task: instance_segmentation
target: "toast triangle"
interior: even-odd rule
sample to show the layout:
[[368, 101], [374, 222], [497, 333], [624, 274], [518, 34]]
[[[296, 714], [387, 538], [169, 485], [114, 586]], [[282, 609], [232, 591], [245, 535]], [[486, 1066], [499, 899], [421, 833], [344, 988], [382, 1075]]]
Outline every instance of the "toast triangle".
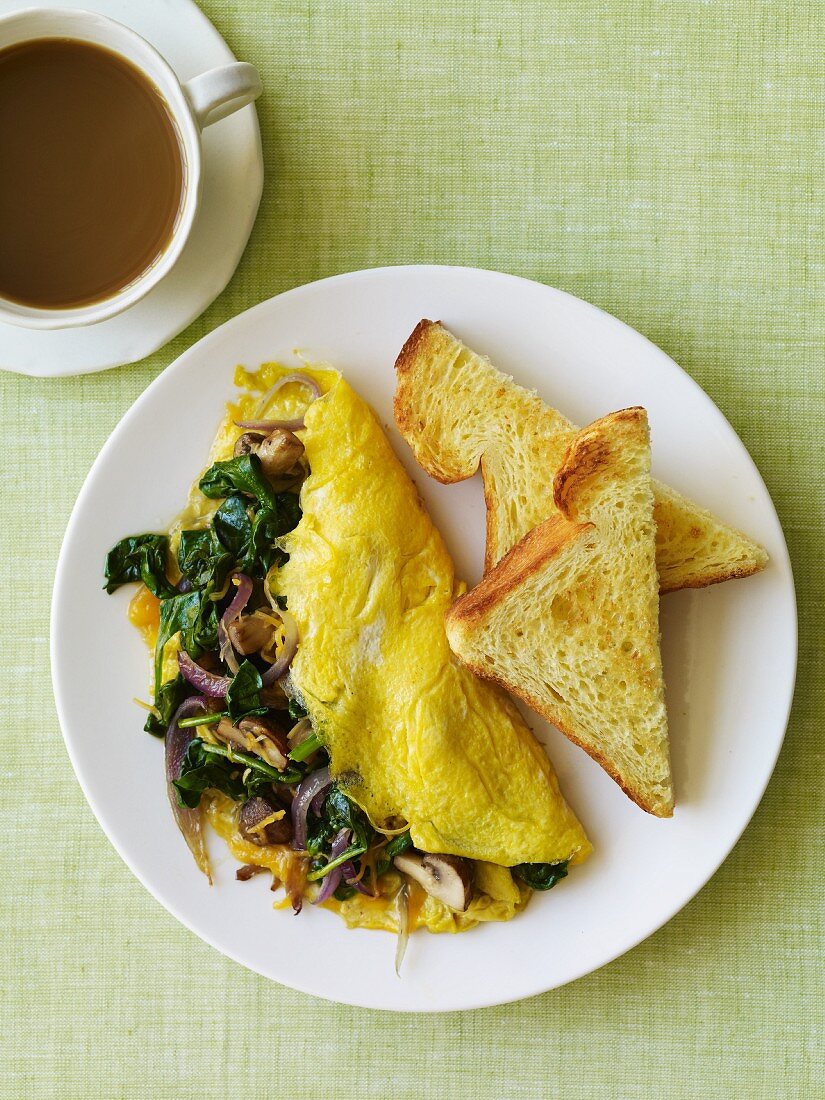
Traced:
[[446, 617], [448, 641], [459, 659], [479, 675], [500, 683], [547, 718], [598, 761], [634, 801], [649, 813], [666, 818], [673, 813], [673, 796], [658, 626], [658, 587], [648, 425], [645, 409], [633, 408], [611, 414], [574, 435], [553, 484], [557, 514], [532, 529], [475, 588], [455, 602]]
[[[396, 359], [395, 421], [423, 469], [445, 484], [467, 479], [481, 466], [487, 512], [485, 571], [489, 571], [527, 532], [554, 513], [552, 480], [577, 429], [559, 412], [497, 370], [487, 359], [474, 353], [437, 322], [421, 320]], [[760, 571], [768, 561], [766, 552], [750, 539], [672, 489], [654, 482], [658, 573], [661, 592], [705, 586]]]

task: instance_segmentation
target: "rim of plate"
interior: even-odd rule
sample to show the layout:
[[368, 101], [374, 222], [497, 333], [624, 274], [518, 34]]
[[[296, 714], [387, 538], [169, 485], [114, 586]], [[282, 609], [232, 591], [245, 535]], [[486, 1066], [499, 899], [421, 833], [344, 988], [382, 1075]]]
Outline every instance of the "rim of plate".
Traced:
[[[198, 938], [254, 974], [325, 1000], [373, 1010], [439, 1013], [473, 1010], [520, 1001], [564, 986], [602, 968], [638, 946], [675, 917], [709, 882], [743, 835], [765, 793], [783, 745], [794, 697], [798, 662], [798, 613], [792, 565], [779, 518], [759, 469], [736, 431], [709, 395], [681, 366], [648, 338], [614, 315], [568, 292], [524, 277], [490, 269], [436, 264], [404, 264], [354, 270], [299, 285], [254, 305], [217, 327], [179, 355], [144, 390], [122, 416], [91, 465], [73, 507], [58, 556], [50, 612], [50, 667], [58, 720], [72, 767], [88, 804], [111, 844], [136, 878], [165, 909]], [[143, 406], [169, 377], [187, 369], [188, 365], [235, 328], [249, 323], [256, 313], [263, 313], [273, 300], [296, 299], [312, 294], [319, 286], [424, 272], [455, 273], [460, 277], [492, 279], [524, 284], [585, 307], [649, 346], [670, 368], [675, 368], [701, 398], [710, 416], [737, 440], [743, 455], [762, 488], [781, 539], [781, 557], [790, 582], [787, 590], [793, 621], [793, 649], [788, 682], [777, 689], [784, 693], [783, 723], [763, 779], [753, 787], [739, 815], [741, 819], [723, 844], [721, 854], [702, 871], [698, 885], [693, 883], [668, 906], [666, 917], [656, 916], [593, 967], [586, 962], [563, 980], [548, 985], [546, 979], [526, 980], [523, 992], [475, 999], [469, 1004], [458, 995], [453, 1001], [426, 1008], [404, 1004], [401, 997], [394, 1003], [377, 1004], [374, 1000], [325, 992], [320, 982], [269, 977], [197, 926], [196, 921], [136, 867], [121, 845], [107, 813], [94, 796], [74, 750], [70, 726], [61, 687], [57, 633], [61, 597], [66, 580], [66, 561], [85, 500], [94, 490], [95, 475], [119, 443], [120, 430], [140, 415]]]

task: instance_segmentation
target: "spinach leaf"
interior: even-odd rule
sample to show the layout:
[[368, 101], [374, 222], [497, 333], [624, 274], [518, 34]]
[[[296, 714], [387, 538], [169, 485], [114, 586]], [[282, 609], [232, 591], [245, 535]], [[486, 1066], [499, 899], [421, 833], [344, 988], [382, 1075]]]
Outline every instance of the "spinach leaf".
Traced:
[[205, 496], [214, 499], [228, 497], [236, 492], [241, 492], [256, 499], [262, 507], [277, 512], [277, 499], [272, 487], [262, 472], [260, 461], [256, 455], [248, 454], [214, 464], [208, 469], [199, 482], [199, 487]]
[[298, 494], [290, 492], [284, 492], [276, 494], [279, 535], [283, 535], [294, 529], [300, 520], [302, 515]]
[[556, 863], [526, 863], [518, 865], [512, 868], [512, 872], [534, 890], [543, 891], [549, 890], [563, 878], [567, 876], [568, 861], [561, 861]]
[[412, 840], [409, 830], [404, 833], [392, 839], [386, 846], [376, 864], [376, 875], [382, 875], [389, 869], [395, 856], [412, 847]]
[[240, 494], [233, 494], [222, 504], [213, 517], [213, 528], [218, 541], [232, 556], [233, 560], [242, 568], [247, 564], [246, 560], [249, 554], [253, 536], [253, 526], [248, 514], [246, 500]]
[[241, 664], [228, 689], [226, 697], [228, 711], [233, 724], [248, 716], [266, 714], [267, 706], [261, 701], [260, 694], [263, 688], [261, 676], [257, 669], [247, 660]]
[[321, 816], [316, 818], [314, 814], [308, 814], [308, 830], [307, 851], [311, 854], [316, 855], [330, 848], [335, 836], [344, 828], [350, 829], [353, 835], [348, 852], [355, 854], [355, 849], [366, 850], [374, 834], [372, 828], [363, 812], [341, 791], [337, 784], [332, 784], [322, 806]]
[[409, 830], [404, 833], [392, 839], [387, 845], [385, 849], [385, 854], [391, 859], [406, 850], [412, 847], [412, 841], [410, 832]]
[[155, 698], [160, 694], [163, 654], [164, 646], [177, 632], [181, 630], [183, 644], [192, 657], [197, 656], [200, 651], [196, 647], [194, 653], [190, 648], [202, 611], [203, 593], [198, 590], [163, 599], [160, 604], [160, 619], [155, 651]]
[[288, 702], [288, 713], [291, 719], [296, 722], [307, 716], [307, 712], [300, 702], [295, 698], [290, 698]]
[[244, 770], [243, 779], [249, 794], [257, 793], [256, 787], [264, 783], [295, 784], [305, 776], [299, 768], [288, 767], [280, 771], [257, 756], [238, 750], [228, 745], [204, 743], [204, 752], [225, 757], [228, 761], [242, 766]]
[[204, 587], [213, 580], [218, 587], [225, 578], [225, 573], [231, 564], [231, 558], [217, 541], [210, 529], [182, 530], [178, 551], [178, 565], [182, 574], [196, 588]]
[[218, 649], [218, 636], [217, 632], [219, 617], [217, 603], [210, 598], [211, 585], [197, 593], [200, 597], [200, 604], [196, 618], [191, 628], [185, 632], [183, 638], [184, 646], [192, 657], [202, 652]]
[[260, 508], [255, 515], [253, 523], [249, 568], [264, 575], [275, 563], [282, 564], [288, 555], [275, 546], [275, 542], [294, 528], [302, 517], [298, 496], [294, 493], [283, 492], [276, 495], [277, 509]]
[[144, 727], [145, 731], [159, 737], [164, 737], [174, 713], [187, 694], [188, 685], [179, 673], [175, 678], [164, 683], [155, 694], [154, 703], [155, 708], [160, 712], [160, 720], [153, 713], [149, 713]]
[[265, 575], [273, 565], [277, 563], [282, 564], [286, 559], [286, 555], [274, 545], [275, 541], [283, 532], [277, 515], [269, 510], [261, 508], [255, 515], [252, 528], [249, 551], [249, 559], [246, 564], [248, 570]]
[[210, 598], [208, 588], [175, 595], [160, 602], [160, 620], [155, 652], [155, 687], [156, 695], [160, 687], [164, 646], [177, 632], [181, 631], [181, 646], [194, 659], [203, 652], [216, 649], [218, 645], [217, 632], [218, 621], [217, 604]]
[[166, 536], [154, 534], [144, 534], [125, 538], [116, 544], [107, 555], [105, 564], [106, 592], [110, 594], [124, 584], [141, 580], [155, 596], [162, 598], [174, 592], [166, 576], [166, 558], [168, 546], [168, 540]]
[[190, 743], [181, 765], [180, 777], [174, 783], [179, 804], [189, 808], [196, 808], [203, 792], [208, 789], [219, 790], [234, 800], [239, 801], [257, 796], [272, 797], [273, 783], [294, 783], [302, 778], [302, 773], [296, 769], [286, 769], [283, 773], [255, 756], [238, 751], [224, 745], [209, 744], [196, 737]]
[[364, 813], [341, 790], [337, 785], [333, 783], [325, 802], [325, 812], [335, 833], [339, 832], [343, 828], [348, 828], [352, 830], [353, 836], [352, 845], [367, 848], [373, 836], [373, 831]]
[[245, 797], [245, 788], [242, 780], [243, 768], [221, 756], [205, 751], [204, 742], [198, 738], [194, 738], [189, 745], [181, 765], [179, 778], [173, 782], [177, 795], [178, 804], [183, 807], [196, 808], [204, 791], [211, 788], [220, 791], [237, 802]]

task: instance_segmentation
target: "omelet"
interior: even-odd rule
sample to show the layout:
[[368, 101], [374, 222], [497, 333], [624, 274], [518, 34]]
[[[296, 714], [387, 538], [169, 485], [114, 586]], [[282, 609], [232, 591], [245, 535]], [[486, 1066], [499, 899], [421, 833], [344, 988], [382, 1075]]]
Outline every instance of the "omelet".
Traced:
[[583, 829], [562, 796], [551, 763], [507, 694], [463, 668], [449, 650], [443, 615], [462, 591], [443, 541], [370, 407], [334, 371], [314, 374], [324, 393], [307, 410], [302, 438], [310, 471], [301, 491], [302, 519], [283, 543], [289, 558], [273, 582], [299, 626], [300, 645], [291, 670], [292, 685], [329, 753], [332, 775], [379, 829], [400, 818], [408, 823], [414, 845], [427, 852], [451, 854], [506, 867], [524, 863], [579, 862], [591, 849]]
[[[269, 572], [268, 584], [296, 620], [300, 639], [286, 687], [305, 709], [330, 758], [331, 774], [379, 832], [396, 833], [408, 826], [416, 848], [474, 859], [474, 894], [465, 912], [454, 910], [409, 881], [405, 928], [458, 933], [486, 921], [508, 921], [525, 907], [532, 890], [508, 869], [520, 863], [578, 863], [591, 851], [584, 831], [562, 796], [550, 762], [508, 695], [458, 664], [447, 643], [443, 615], [465, 587], [456, 579], [449, 553], [371, 409], [334, 369], [303, 367], [323, 392], [305, 411], [300, 387], [284, 387], [269, 412], [287, 420], [302, 415], [306, 426], [299, 431], [309, 471], [300, 492], [301, 520], [281, 542], [289, 560]], [[238, 804], [218, 791], [209, 791], [203, 803], [207, 818], [239, 862], [269, 870], [277, 881], [286, 881], [303, 862], [289, 845], [253, 845], [238, 832]], [[241, 430], [235, 422], [253, 417], [260, 398], [288, 369], [269, 362], [254, 373], [237, 367], [238, 398], [229, 404], [210, 451], [209, 464], [230, 459]], [[398, 931], [401, 876], [392, 869], [374, 880], [374, 896], [330, 897], [323, 905], [337, 911], [349, 926]], [[195, 481], [186, 507], [169, 532], [170, 558], [175, 560], [181, 531], [209, 526], [219, 502], [204, 496]], [[158, 601], [142, 586], [131, 603], [130, 617], [154, 647], [158, 621]], [[163, 649], [162, 683], [177, 676], [180, 636], [172, 636]]]

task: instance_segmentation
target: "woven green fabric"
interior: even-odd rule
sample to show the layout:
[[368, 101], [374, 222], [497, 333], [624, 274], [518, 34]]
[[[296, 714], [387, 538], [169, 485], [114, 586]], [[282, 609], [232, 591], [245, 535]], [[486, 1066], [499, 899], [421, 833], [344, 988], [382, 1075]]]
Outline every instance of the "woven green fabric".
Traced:
[[[816, 745], [825, 715], [816, 641], [821, 642], [825, 314], [822, 193], [825, 156], [825, 10], [819, 0], [638, 3], [628, 0], [455, 0], [449, 3], [377, 0], [215, 0], [203, 5], [238, 55], [261, 68], [266, 91], [259, 105], [267, 174], [259, 221], [232, 284], [206, 314], [167, 347], [138, 366], [59, 382], [0, 377], [4, 462], [0, 504], [5, 618], [0, 651], [5, 733], [0, 804], [0, 902], [4, 937], [0, 995], [0, 1096], [11, 1098], [361, 1097], [757, 1098], [812, 1098], [822, 1093], [820, 948], [822, 767]], [[48, 660], [48, 612], [55, 561], [72, 504], [96, 452], [138, 394], [182, 350], [236, 312], [294, 285], [352, 268], [416, 261], [485, 266], [532, 277], [582, 296], [629, 322], [671, 354], [715, 399], [751, 451], [776, 502], [793, 558], [802, 620], [799, 683], [788, 737], [768, 793], [741, 842], [713, 880], [671, 924], [623, 958], [571, 986], [513, 1006], [429, 1019], [336, 1007], [277, 986], [239, 968], [187, 932], [150, 897], [120, 861], [87, 807], [65, 754], [51, 699]]]

